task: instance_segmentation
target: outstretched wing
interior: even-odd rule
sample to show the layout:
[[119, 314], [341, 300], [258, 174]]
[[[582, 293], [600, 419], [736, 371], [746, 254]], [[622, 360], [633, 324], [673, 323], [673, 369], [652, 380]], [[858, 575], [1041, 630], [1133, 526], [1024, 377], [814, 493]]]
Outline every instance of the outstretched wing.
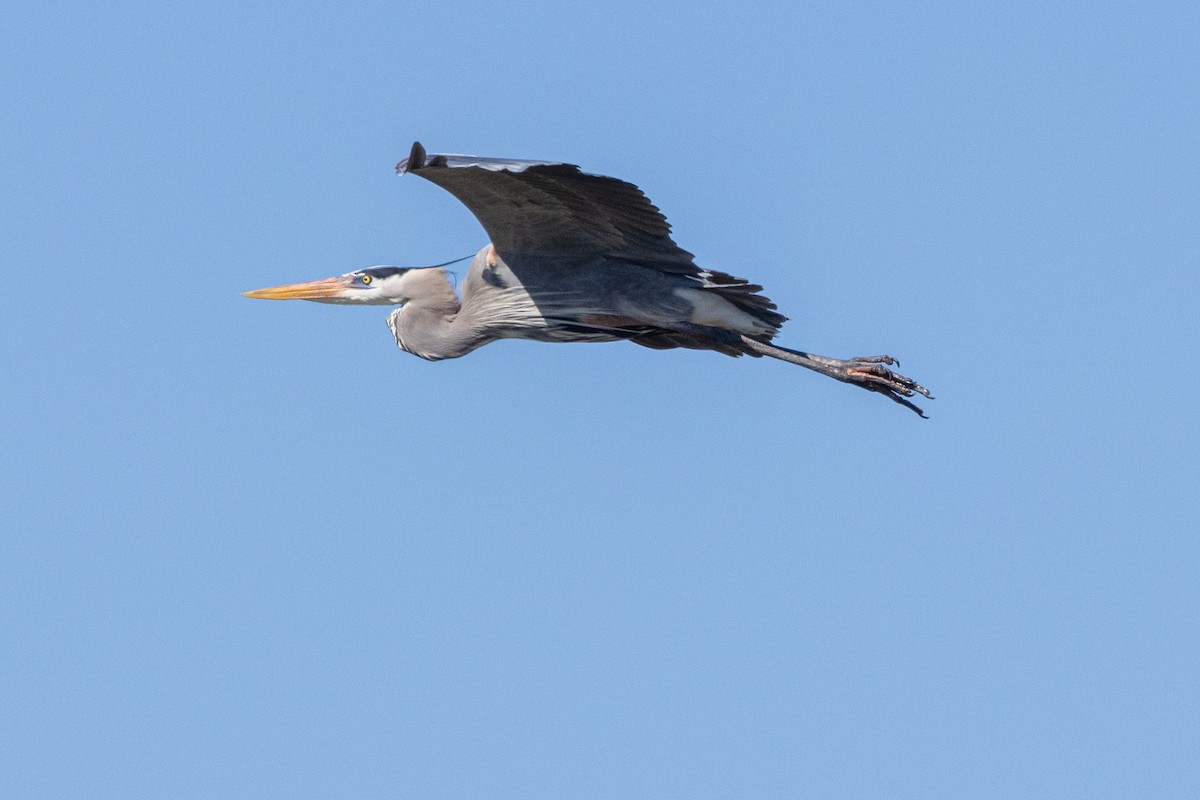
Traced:
[[692, 254], [679, 247], [670, 236], [670, 227], [662, 213], [635, 185], [618, 179], [582, 172], [578, 166], [564, 163], [486, 158], [460, 155], [428, 155], [418, 141], [407, 158], [397, 164], [397, 174], [411, 172], [446, 189], [468, 207], [482, 225], [504, 260], [522, 257], [552, 257], [565, 260], [601, 256], [615, 257], [667, 271], [694, 274], [702, 272], [694, 263]]
[[776, 330], [786, 319], [770, 299], [760, 294], [763, 287], [725, 273], [696, 266], [693, 255], [679, 247], [672, 239], [666, 218], [635, 185], [618, 179], [582, 172], [578, 166], [553, 162], [498, 159], [459, 155], [428, 155], [418, 141], [407, 158], [397, 164], [398, 175], [409, 171], [442, 187], [462, 201], [480, 221], [502, 259], [517, 273], [532, 262], [550, 263], [557, 268], [608, 261], [637, 264], [661, 272], [685, 276], [702, 289], [712, 291]]

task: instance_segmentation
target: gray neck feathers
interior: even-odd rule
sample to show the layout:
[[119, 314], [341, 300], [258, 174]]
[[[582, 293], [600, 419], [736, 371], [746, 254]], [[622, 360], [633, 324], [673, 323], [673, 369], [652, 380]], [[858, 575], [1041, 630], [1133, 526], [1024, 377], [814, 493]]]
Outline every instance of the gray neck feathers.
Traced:
[[473, 334], [460, 318], [460, 306], [458, 298], [445, 272], [440, 269], [413, 269], [406, 274], [404, 287], [408, 296], [407, 302], [389, 316], [388, 323], [400, 347], [410, 353], [429, 360], [437, 360], [462, 356], [486, 342]]

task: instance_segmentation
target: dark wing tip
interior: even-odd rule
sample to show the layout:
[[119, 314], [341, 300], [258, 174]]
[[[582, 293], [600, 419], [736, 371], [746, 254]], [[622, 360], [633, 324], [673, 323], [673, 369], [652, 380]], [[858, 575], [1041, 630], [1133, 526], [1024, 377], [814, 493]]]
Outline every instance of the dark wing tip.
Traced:
[[402, 175], [410, 171], [422, 168], [425, 164], [426, 160], [426, 151], [419, 141], [414, 141], [409, 156], [396, 164], [396, 169], [397, 175]]

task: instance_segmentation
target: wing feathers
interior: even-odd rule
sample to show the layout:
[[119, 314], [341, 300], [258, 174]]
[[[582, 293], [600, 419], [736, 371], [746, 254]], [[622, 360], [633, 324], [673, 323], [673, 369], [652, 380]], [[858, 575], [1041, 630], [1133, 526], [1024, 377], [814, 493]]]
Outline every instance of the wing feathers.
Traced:
[[462, 201], [481, 223], [501, 257], [512, 266], [524, 257], [561, 261], [564, 265], [597, 258], [608, 258], [665, 272], [687, 276], [777, 329], [785, 319], [769, 299], [759, 294], [762, 287], [724, 273], [699, 268], [692, 254], [675, 244], [666, 218], [636, 185], [619, 179], [583, 172], [578, 166], [565, 163], [442, 154], [429, 155], [419, 143], [414, 143], [409, 157], [396, 164], [398, 174], [410, 172], [441, 186]]
[[534, 256], [617, 256], [654, 265], [678, 264], [681, 272], [690, 272], [693, 256], [671, 240], [670, 227], [660, 210], [634, 185], [618, 179], [582, 172], [577, 165], [553, 162], [500, 159], [458, 155], [430, 155], [416, 142], [409, 157], [397, 163], [397, 173], [411, 172], [443, 187], [466, 205], [479, 220], [502, 257], [518, 254]]

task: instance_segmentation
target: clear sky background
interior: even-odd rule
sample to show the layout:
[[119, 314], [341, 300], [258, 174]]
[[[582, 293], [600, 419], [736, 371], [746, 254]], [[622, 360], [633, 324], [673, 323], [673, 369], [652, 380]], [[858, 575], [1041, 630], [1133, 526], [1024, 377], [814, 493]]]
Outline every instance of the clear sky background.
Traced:
[[[1200, 794], [1200, 560], [1196, 421], [1200, 228], [1200, 14], [1195, 3], [369, 3], [363, 4], [16, 2], [6, 3], [0, 30], [0, 259], [0, 796], [7, 798], [828, 798], [1195, 797]], [[469, 212], [434, 185], [392, 171], [417, 138], [431, 151], [564, 160], [639, 183], [702, 264], [758, 280], [791, 318], [780, 342], [835, 357], [890, 352], [935, 393], [927, 422], [882, 398], [778, 362], [608, 345], [493, 344], [459, 361], [428, 364], [395, 349], [382, 309], [248, 301], [241, 291], [382, 264], [422, 265], [475, 252], [487, 239]]]

